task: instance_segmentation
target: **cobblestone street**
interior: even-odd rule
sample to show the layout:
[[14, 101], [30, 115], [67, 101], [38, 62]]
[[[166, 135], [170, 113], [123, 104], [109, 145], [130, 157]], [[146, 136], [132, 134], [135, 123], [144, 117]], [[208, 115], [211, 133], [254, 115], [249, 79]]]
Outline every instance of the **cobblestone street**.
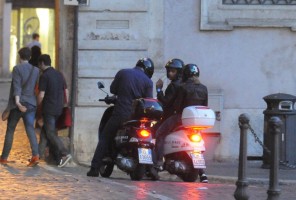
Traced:
[[[161, 173], [161, 181], [154, 182], [149, 180], [138, 181], [131, 181], [127, 175], [116, 169], [110, 179], [102, 178], [92, 178], [85, 175], [89, 168], [81, 166], [72, 163], [64, 168], [59, 168], [53, 165], [49, 165], [44, 162], [35, 167], [27, 167], [28, 160], [31, 156], [30, 151], [29, 142], [23, 128], [23, 124], [21, 121], [16, 129], [13, 147], [9, 159], [10, 163], [6, 166], [0, 165], [0, 199], [103, 199], [165, 199], [193, 199], [214, 200], [218, 199], [229, 200], [234, 199], [233, 194], [236, 188], [233, 181], [220, 182], [212, 179], [209, 184], [193, 183], [184, 183], [177, 178], [166, 173]], [[251, 198], [257, 200], [266, 199], [267, 195], [266, 193], [268, 186], [261, 184], [258, 184], [247, 187]], [[282, 192], [281, 197], [282, 200], [294, 199], [294, 195], [296, 188], [295, 184], [290, 185], [281, 185]], [[0, 121], [0, 147], [2, 151], [6, 126], [6, 122]]]
[[[126, 193], [122, 184], [117, 185], [106, 179], [102, 181], [98, 178], [89, 178], [85, 176], [86, 168], [80, 168], [73, 164], [64, 169], [57, 168], [56, 166], [47, 165], [45, 162], [41, 162], [38, 166], [32, 167], [27, 167], [28, 160], [31, 156], [30, 151], [29, 142], [23, 130], [23, 125], [21, 121], [16, 130], [12, 150], [8, 160], [11, 162], [6, 166], [0, 165], [0, 177], [1, 175], [0, 184], [0, 199], [133, 199], [135, 194]], [[6, 126], [6, 122], [1, 121], [0, 138], [0, 147], [2, 150]], [[116, 190], [116, 195], [110, 195]], [[139, 195], [142, 193], [140, 190]], [[71, 172], [67, 172], [68, 169]], [[78, 174], [83, 172], [83, 174]]]

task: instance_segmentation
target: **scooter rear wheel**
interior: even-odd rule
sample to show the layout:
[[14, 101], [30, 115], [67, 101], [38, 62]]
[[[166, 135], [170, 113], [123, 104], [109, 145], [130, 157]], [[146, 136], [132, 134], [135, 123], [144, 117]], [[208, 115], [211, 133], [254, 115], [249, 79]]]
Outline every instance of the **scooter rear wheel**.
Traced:
[[103, 177], [107, 177], [106, 178], [110, 177], [113, 171], [114, 167], [114, 163], [107, 163], [109, 164], [104, 164], [101, 166], [99, 171], [101, 176]]
[[138, 164], [135, 170], [130, 173], [131, 180], [133, 180], [138, 181], [142, 179], [145, 173], [145, 166], [141, 164]]
[[158, 171], [152, 166], [148, 167], [147, 166], [146, 172], [146, 176], [150, 178], [154, 181], [156, 181], [160, 179], [160, 176], [158, 175]]
[[185, 182], [195, 182], [197, 180], [198, 176], [198, 169], [192, 169], [191, 172], [189, 172], [178, 176]]

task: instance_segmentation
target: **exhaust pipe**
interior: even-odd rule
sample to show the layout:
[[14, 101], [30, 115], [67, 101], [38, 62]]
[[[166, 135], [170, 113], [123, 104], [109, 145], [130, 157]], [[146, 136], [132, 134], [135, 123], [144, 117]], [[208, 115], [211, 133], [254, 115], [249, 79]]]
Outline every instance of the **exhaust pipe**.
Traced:
[[136, 166], [136, 163], [133, 158], [131, 158], [123, 157], [123, 156], [119, 154], [116, 159], [116, 163], [118, 167], [119, 168], [124, 171], [130, 172], [131, 171], [135, 170]]
[[173, 174], [183, 174], [189, 171], [189, 169], [188, 165], [185, 165], [187, 164], [181, 161], [170, 161], [170, 163], [168, 163], [165, 165], [165, 169], [170, 173]]

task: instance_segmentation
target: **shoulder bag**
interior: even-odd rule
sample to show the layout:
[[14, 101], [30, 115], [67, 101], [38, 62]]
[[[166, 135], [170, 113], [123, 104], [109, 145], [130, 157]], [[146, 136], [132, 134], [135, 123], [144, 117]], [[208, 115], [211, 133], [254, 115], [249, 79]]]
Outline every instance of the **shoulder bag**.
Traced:
[[[64, 87], [64, 102], [67, 106], [64, 107], [62, 111], [62, 114], [61, 114], [56, 122], [56, 129], [58, 130], [65, 129], [72, 126], [72, 119], [71, 110], [68, 105], [68, 101], [66, 91], [66, 87]], [[65, 82], [65, 77], [64, 80]]]

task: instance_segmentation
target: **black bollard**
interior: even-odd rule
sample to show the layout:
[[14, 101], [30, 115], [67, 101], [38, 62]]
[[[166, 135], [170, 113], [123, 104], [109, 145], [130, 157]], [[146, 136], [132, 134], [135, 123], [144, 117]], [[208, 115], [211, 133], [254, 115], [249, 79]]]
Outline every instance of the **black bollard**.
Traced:
[[269, 121], [269, 125], [270, 131], [269, 135], [274, 138], [273, 139], [271, 151], [271, 164], [269, 182], [269, 188], [267, 192], [268, 196], [267, 200], [278, 200], [280, 195], [279, 182], [278, 178], [279, 164], [279, 150], [280, 148], [279, 143], [280, 145], [279, 137], [281, 130], [282, 122], [279, 117], [271, 117]]
[[246, 171], [247, 151], [247, 131], [249, 127], [249, 118], [247, 114], [241, 114], [239, 117], [240, 137], [240, 141], [239, 160], [238, 179], [236, 183], [237, 187], [235, 193], [234, 191], [234, 196], [236, 200], [247, 200], [249, 199], [249, 195], [247, 193], [248, 182], [246, 178]]

